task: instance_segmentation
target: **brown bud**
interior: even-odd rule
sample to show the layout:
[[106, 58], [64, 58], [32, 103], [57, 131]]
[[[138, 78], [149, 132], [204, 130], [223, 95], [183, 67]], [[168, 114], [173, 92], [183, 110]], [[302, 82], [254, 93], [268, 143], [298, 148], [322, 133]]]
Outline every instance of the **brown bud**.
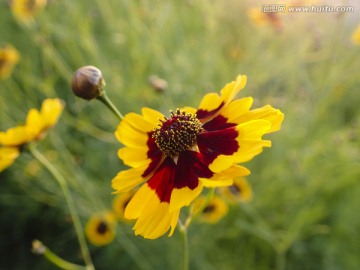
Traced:
[[152, 75], [148, 78], [149, 82], [149, 83], [156, 92], [162, 92], [166, 90], [168, 86], [168, 85], [167, 81], [164, 80], [155, 75]]
[[99, 96], [103, 90], [102, 88], [105, 84], [101, 71], [97, 68], [93, 66], [84, 66], [75, 71], [72, 80], [72, 89], [75, 95], [84, 99], [90, 100]]

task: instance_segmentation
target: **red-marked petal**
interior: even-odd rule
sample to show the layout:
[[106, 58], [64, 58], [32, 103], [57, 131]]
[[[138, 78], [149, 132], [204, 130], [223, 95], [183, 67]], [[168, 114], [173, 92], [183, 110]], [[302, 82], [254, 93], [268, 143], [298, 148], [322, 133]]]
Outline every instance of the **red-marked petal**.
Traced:
[[147, 182], [148, 186], [155, 191], [161, 202], [170, 202], [171, 195], [174, 189], [188, 188], [192, 190], [196, 189], [199, 184], [199, 177], [206, 178], [210, 178], [214, 175], [208, 167], [208, 164], [202, 154], [192, 151], [185, 151], [179, 155], [176, 165], [172, 158], [167, 157], [153, 175]]
[[152, 134], [153, 132], [150, 133], [148, 133], [147, 148], [148, 146], [147, 157], [152, 160], [151, 161], [148, 167], [142, 175], [142, 177], [146, 177], [150, 175], [160, 164], [162, 160], [163, 156], [162, 152], [161, 151], [156, 144], [153, 138], [152, 139]]
[[200, 153], [192, 151], [185, 151], [180, 154], [177, 162], [175, 178], [174, 187], [178, 189], [186, 187], [190, 188], [191, 190], [195, 189], [198, 185], [199, 181], [198, 180], [199, 177], [206, 178], [210, 178], [213, 174], [208, 167], [208, 162], [205, 161], [205, 157]]
[[227, 128], [227, 129], [209, 132], [205, 132], [198, 134], [197, 138], [197, 142], [200, 152], [205, 155], [210, 163], [219, 155], [231, 155], [236, 152], [239, 148], [239, 144], [236, 140], [238, 133], [235, 128]]
[[202, 126], [205, 130], [210, 131], [212, 131], [224, 129], [235, 126], [237, 125], [234, 123], [228, 123], [228, 119], [221, 115], [219, 115], [212, 119], [211, 121], [207, 122]]
[[176, 169], [176, 165], [172, 159], [168, 157], [164, 159], [164, 161], [156, 171], [153, 176], [149, 179], [147, 183], [150, 188], [156, 191], [156, 193], [159, 198], [161, 202], [170, 202], [171, 193], [173, 189], [175, 174]]
[[224, 103], [221, 103], [217, 108], [209, 111], [202, 109], [198, 109], [196, 113], [197, 117], [201, 122], [205, 122], [218, 113], [224, 105]]

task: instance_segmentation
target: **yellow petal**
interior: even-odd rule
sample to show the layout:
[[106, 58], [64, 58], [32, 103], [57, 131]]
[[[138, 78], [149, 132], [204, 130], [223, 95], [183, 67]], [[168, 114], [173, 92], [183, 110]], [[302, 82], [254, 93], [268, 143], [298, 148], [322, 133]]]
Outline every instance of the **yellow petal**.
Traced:
[[139, 217], [134, 227], [135, 233], [137, 235], [141, 235], [145, 238], [151, 239], [155, 239], [165, 234], [170, 228], [174, 213], [169, 212], [169, 207], [168, 203], [163, 203], [165, 202], [159, 203], [154, 200], [154, 203], [150, 203], [150, 205], [146, 207], [147, 208], [143, 211], [147, 214]]
[[239, 99], [231, 102], [227, 106], [222, 109], [221, 114], [223, 116], [226, 118], [228, 123], [243, 123], [235, 120], [237, 118], [248, 112], [251, 107], [253, 100], [250, 96], [245, 98]]
[[28, 113], [26, 121], [26, 125], [34, 131], [34, 133], [38, 135], [44, 128], [45, 127], [44, 122], [40, 113], [35, 109], [30, 109]]
[[185, 111], [186, 113], [190, 113], [194, 115], [196, 112], [198, 110], [192, 107], [187, 106], [185, 107], [180, 108], [181, 111]]
[[148, 157], [147, 154], [148, 149], [146, 148], [135, 148], [125, 147], [118, 150], [118, 155], [121, 160], [123, 160], [124, 164], [125, 164], [131, 167], [136, 167], [148, 165], [151, 161]]
[[146, 184], [144, 184], [136, 193], [132, 199], [128, 204], [126, 208], [124, 216], [128, 219], [137, 219], [142, 213], [144, 209], [149, 202], [154, 197], [158, 198], [155, 192], [155, 190], [153, 190]]
[[211, 111], [218, 108], [220, 106], [223, 101], [218, 94], [214, 93], [207, 93], [203, 98], [199, 106], [199, 108], [200, 110]]
[[231, 167], [226, 170], [219, 173], [214, 174], [210, 179], [206, 179], [200, 178], [200, 181], [207, 187], [211, 187], [228, 186], [233, 184], [233, 178], [241, 176], [245, 176], [250, 174], [250, 171], [246, 168], [242, 166], [238, 165], [232, 165]]
[[245, 86], [246, 85], [247, 77], [244, 75], [238, 75], [236, 79], [236, 81], [234, 81], [225, 85], [223, 89], [221, 91], [221, 95], [222, 99], [226, 102], [224, 103], [227, 104], [232, 101], [238, 92], [242, 90]]
[[112, 180], [112, 188], [116, 190], [115, 193], [125, 192], [130, 190], [146, 180], [141, 176], [147, 168], [148, 167], [147, 165], [132, 169], [124, 170], [118, 173]]
[[57, 122], [63, 110], [64, 106], [63, 102], [59, 99], [55, 98], [56, 99], [45, 99], [42, 104], [41, 111], [40, 111], [44, 127], [49, 127], [54, 126]]
[[199, 196], [202, 191], [203, 187], [201, 183], [202, 182], [199, 182], [197, 187], [196, 188], [192, 190], [187, 187], [182, 188], [180, 189], [174, 188], [172, 191], [170, 201], [170, 211], [175, 211], [173, 210], [179, 209], [184, 206], [190, 205], [191, 202], [198, 196]]
[[125, 211], [125, 218], [130, 219], [138, 219], [134, 227], [135, 233], [137, 235], [141, 235], [146, 238], [153, 239], [157, 238], [163, 235], [171, 228], [169, 236], [172, 234], [176, 226], [179, 214], [179, 210], [169, 211], [169, 204], [165, 202], [160, 202], [160, 201], [155, 191], [150, 188], [147, 184], [144, 184], [137, 192], [132, 199], [128, 204]]
[[[252, 120], [239, 125], [236, 128], [239, 133], [237, 140], [240, 142], [243, 140], [252, 140], [261, 139], [261, 137], [269, 131], [271, 127], [271, 123], [269, 121], [263, 120]], [[240, 149], [241, 147], [241, 142], [240, 144]]]
[[269, 105], [264, 106], [264, 107], [252, 110], [242, 115], [234, 120], [237, 123], [241, 123], [249, 121], [258, 119], [262, 119], [270, 122], [271, 124], [271, 128], [266, 132], [268, 133], [276, 131], [280, 129], [281, 125], [282, 122], [284, 118], [284, 114], [279, 110], [274, 108]]
[[145, 107], [144, 109], [143, 107], [141, 111], [144, 118], [146, 120], [153, 124], [154, 127], [156, 127], [160, 121], [158, 120], [163, 119], [164, 119], [164, 115], [161, 113], [155, 110], [148, 108]]
[[115, 133], [117, 139], [123, 144], [130, 147], [138, 148], [142, 148], [146, 147], [148, 139], [148, 134], [144, 132], [138, 130], [134, 128], [126, 121], [121, 121]]
[[142, 116], [138, 114], [134, 113], [129, 113], [124, 117], [123, 121], [127, 121], [129, 125], [130, 125], [134, 128], [142, 132], [152, 132], [155, 126], [153, 123], [147, 120]]
[[180, 212], [180, 209], [176, 210], [175, 209], [172, 213], [173, 216], [172, 217], [171, 224], [170, 225], [171, 229], [169, 235], [168, 235], [169, 237], [173, 235], [175, 229], [178, 223], [179, 216]]
[[220, 155], [209, 165], [209, 169], [215, 173], [217, 173], [225, 170], [232, 166], [234, 163], [234, 161], [232, 155], [230, 156]]
[[228, 179], [216, 181], [214, 181], [207, 179], [203, 178], [199, 178], [199, 179], [205, 187], [209, 188], [218, 187], [229, 186], [233, 184], [233, 180], [232, 179]]
[[241, 142], [241, 146], [239, 150], [233, 155], [234, 161], [235, 163], [239, 163], [246, 162], [250, 160], [255, 156], [261, 153], [263, 149], [263, 147], [271, 147], [271, 141], [265, 140], [246, 140]]
[[1, 172], [13, 164], [15, 160], [19, 155], [20, 153], [18, 148], [16, 147], [4, 147], [0, 148], [0, 172]]
[[20, 146], [34, 139], [35, 135], [34, 131], [32, 131], [29, 127], [25, 126], [19, 126], [9, 129], [5, 132], [0, 132], [0, 144], [4, 145], [5, 146]]

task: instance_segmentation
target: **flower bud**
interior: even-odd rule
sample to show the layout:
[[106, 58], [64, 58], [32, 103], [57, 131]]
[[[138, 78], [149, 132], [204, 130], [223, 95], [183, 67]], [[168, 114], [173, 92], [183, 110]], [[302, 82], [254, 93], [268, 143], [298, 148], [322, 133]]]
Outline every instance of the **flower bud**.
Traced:
[[97, 68], [93, 66], [84, 66], [75, 71], [72, 80], [72, 89], [75, 95], [84, 99], [89, 100], [97, 97], [102, 94], [103, 90], [102, 88], [105, 84], [101, 71]]
[[166, 90], [168, 86], [168, 85], [167, 81], [164, 80], [155, 75], [151, 75], [148, 79], [149, 83], [153, 89], [157, 92], [162, 92]]

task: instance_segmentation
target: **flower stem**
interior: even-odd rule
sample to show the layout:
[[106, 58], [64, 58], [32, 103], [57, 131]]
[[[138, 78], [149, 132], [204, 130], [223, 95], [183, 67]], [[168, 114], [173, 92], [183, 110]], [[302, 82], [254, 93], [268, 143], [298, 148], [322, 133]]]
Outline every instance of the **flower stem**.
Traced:
[[83, 266], [71, 263], [61, 258], [50, 250], [39, 241], [38, 240], [34, 240], [32, 246], [32, 250], [35, 254], [39, 255], [43, 255], [47, 259], [55, 265], [62, 269], [71, 270], [83, 270], [87, 269]]
[[183, 256], [183, 270], [188, 270], [189, 268], [189, 253], [188, 236], [188, 230], [187, 226], [183, 224], [179, 221], [179, 230], [182, 236]]
[[50, 163], [45, 156], [40, 153], [35, 147], [29, 146], [29, 150], [34, 157], [52, 174], [59, 184], [63, 193], [70, 212], [71, 217], [74, 224], [74, 226], [80, 246], [83, 257], [86, 265], [86, 269], [91, 270], [95, 269], [92, 262], [87, 244], [85, 238], [84, 232], [76, 209], [74, 201], [72, 197], [67, 183], [64, 178], [57, 169], [57, 168]]
[[208, 193], [206, 199], [204, 203], [200, 208], [194, 215], [190, 214], [187, 218], [183, 224], [180, 219], [178, 220], [179, 230], [182, 236], [183, 250], [183, 270], [188, 270], [189, 268], [189, 254], [188, 233], [188, 228], [190, 225], [193, 219], [200, 215], [204, 209], [213, 197], [214, 193], [214, 188], [211, 188]]
[[286, 266], [286, 263], [285, 252], [281, 251], [278, 251], [277, 249], [276, 254], [276, 270], [284, 270]]
[[111, 101], [108, 97], [105, 91], [103, 91], [102, 94], [97, 97], [98, 101], [99, 100], [109, 108], [121, 121], [123, 118], [123, 116]]

